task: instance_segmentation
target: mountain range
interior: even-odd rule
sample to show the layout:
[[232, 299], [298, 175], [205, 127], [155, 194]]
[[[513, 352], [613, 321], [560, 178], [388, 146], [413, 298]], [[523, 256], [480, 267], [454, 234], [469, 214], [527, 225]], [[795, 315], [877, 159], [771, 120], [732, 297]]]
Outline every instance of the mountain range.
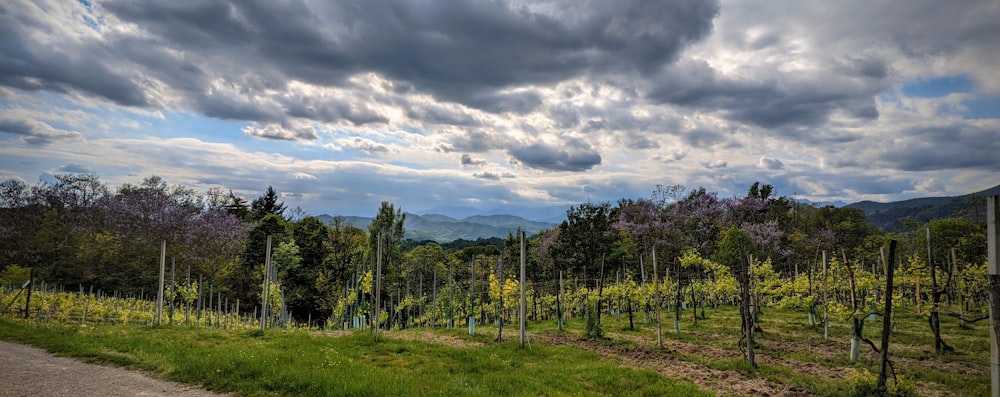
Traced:
[[959, 196], [935, 197], [917, 198], [894, 202], [882, 203], [870, 201], [862, 201], [850, 204], [845, 207], [858, 208], [865, 212], [868, 221], [883, 230], [888, 231], [896, 231], [902, 227], [904, 219], [911, 218], [921, 222], [926, 222], [934, 219], [961, 216], [974, 217], [978, 219], [985, 219], [985, 197], [991, 195], [1000, 195], [1000, 184], [991, 188], [977, 192]]
[[[421, 215], [406, 212], [405, 238], [417, 241], [428, 240], [444, 243], [461, 239], [468, 240], [486, 239], [494, 237], [503, 238], [521, 228], [530, 235], [555, 228], [565, 217], [565, 207], [551, 207], [541, 208], [527, 215], [544, 220], [532, 220], [524, 217], [487, 211], [488, 215], [475, 215], [479, 210], [469, 207], [442, 207], [436, 209], [462, 217], [458, 218], [430, 211]], [[972, 216], [984, 220], [985, 214], [984, 196], [1000, 194], [1000, 184], [991, 188], [965, 195], [957, 196], [916, 198], [907, 200], [883, 203], [866, 200], [845, 205], [845, 207], [862, 209], [870, 222], [884, 231], [896, 231], [902, 227], [904, 219], [911, 218], [923, 223], [933, 219], [957, 216]], [[348, 225], [366, 229], [372, 221], [372, 217], [342, 216], [343, 222]], [[327, 224], [333, 222], [334, 216], [324, 214], [317, 217]]]
[[[512, 215], [473, 215], [458, 219], [446, 215], [436, 214], [427, 214], [419, 215], [411, 213], [406, 213], [404, 238], [417, 241], [426, 240], [431, 240], [443, 243], [460, 239], [469, 240], [496, 237], [504, 238], [510, 233], [515, 233], [519, 227], [530, 235], [554, 228], [559, 224], [542, 221], [535, 221]], [[342, 216], [344, 224], [366, 229], [372, 221], [372, 217]], [[334, 216], [325, 214], [316, 217], [327, 224], [333, 222]]]

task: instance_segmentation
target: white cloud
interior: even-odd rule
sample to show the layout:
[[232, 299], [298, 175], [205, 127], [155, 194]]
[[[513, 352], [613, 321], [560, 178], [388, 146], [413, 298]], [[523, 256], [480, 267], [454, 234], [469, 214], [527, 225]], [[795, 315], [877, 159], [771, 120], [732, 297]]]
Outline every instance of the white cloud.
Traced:
[[758, 163], [758, 167], [760, 167], [769, 170], [778, 170], [783, 168], [784, 164], [779, 159], [763, 156], [765, 157], [761, 157]]
[[243, 132], [249, 136], [271, 139], [295, 141], [293, 140], [316, 140], [318, 137], [314, 129], [310, 127], [287, 127], [276, 124], [269, 124], [261, 128], [257, 123], [243, 128]]

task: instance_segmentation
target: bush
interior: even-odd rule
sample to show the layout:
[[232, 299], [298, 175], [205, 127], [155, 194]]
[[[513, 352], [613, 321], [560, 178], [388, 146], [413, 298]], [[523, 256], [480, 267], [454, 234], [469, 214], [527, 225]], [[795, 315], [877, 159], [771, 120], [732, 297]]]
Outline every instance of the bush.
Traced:
[[848, 375], [846, 379], [852, 390], [855, 396], [863, 397], [872, 396], [881, 396], [904, 397], [916, 396], [913, 385], [902, 376], [898, 376], [896, 381], [888, 381], [886, 386], [888, 390], [879, 390], [878, 385], [878, 376], [863, 368], [855, 371]]

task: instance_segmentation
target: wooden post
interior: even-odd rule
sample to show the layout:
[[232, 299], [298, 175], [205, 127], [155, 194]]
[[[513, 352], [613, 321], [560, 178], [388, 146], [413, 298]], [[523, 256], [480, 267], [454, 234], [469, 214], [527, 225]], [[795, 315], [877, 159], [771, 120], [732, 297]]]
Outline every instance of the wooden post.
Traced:
[[436, 274], [437, 266], [435, 265], [433, 270], [432, 287], [432, 297], [431, 320], [432, 328], [437, 328], [437, 320], [436, 316], [437, 312], [437, 291]]
[[448, 300], [448, 306], [447, 313], [448, 317], [447, 321], [446, 328], [450, 329], [454, 327], [454, 311], [453, 304], [454, 284], [454, 280], [453, 263], [449, 263], [448, 280], [449, 289]]
[[373, 317], [374, 323], [374, 333], [375, 341], [378, 341], [379, 336], [381, 304], [380, 297], [381, 270], [382, 260], [382, 236], [380, 233], [377, 237], [377, 249], [376, 270], [375, 277], [376, 285], [375, 308]]
[[159, 276], [159, 286], [157, 298], [157, 325], [162, 325], [162, 317], [165, 274], [165, 239], [161, 243], [160, 269]]
[[469, 334], [474, 336], [475, 332], [475, 288], [475, 262], [476, 258], [473, 254], [470, 270], [470, 288], [469, 299], [468, 322]]
[[200, 328], [201, 324], [201, 318], [204, 306], [203, 297], [203, 275], [200, 274], [198, 284], [198, 296], [196, 306], [196, 327]]
[[[266, 241], [266, 251], [264, 275], [262, 295], [262, 304], [260, 322], [260, 330], [263, 331], [266, 327], [266, 323], [268, 307], [269, 283], [272, 249], [272, 236], [268, 235]], [[211, 300], [211, 291], [209, 297]], [[210, 303], [209, 307], [211, 307]]]
[[883, 317], [883, 326], [881, 340], [880, 372], [878, 382], [878, 389], [883, 391], [886, 390], [886, 386], [888, 366], [888, 358], [889, 340], [891, 329], [893, 275], [895, 258], [896, 240], [890, 240], [888, 261], [886, 261], [885, 274], [886, 283], [885, 294], [885, 303]]
[[169, 299], [168, 324], [172, 325], [173, 321], [174, 308], [175, 288], [175, 277], [176, 263], [175, 258], [172, 258], [171, 265], [171, 282], [169, 290], [170, 291], [168, 299]]
[[956, 251], [956, 247], [950, 247], [950, 268], [953, 275], [956, 274], [961, 278], [955, 282], [955, 287], [957, 295], [959, 306], [960, 323], [963, 328], [967, 326], [965, 311], [965, 300], [962, 286], [960, 282], [964, 277], [958, 269]]
[[556, 301], [557, 305], [558, 327], [559, 331], [563, 331], [563, 312], [562, 305], [563, 287], [564, 289], [563, 280], [563, 273], [561, 269], [559, 272], [559, 291]]
[[528, 342], [526, 331], [526, 256], [525, 233], [522, 229], [520, 236], [521, 239], [520, 244], [520, 307], [519, 312], [520, 320], [520, 343], [522, 347]]
[[1000, 270], [1000, 232], [1000, 196], [996, 195], [987, 197], [987, 225], [988, 253], [988, 290], [990, 294], [990, 347], [991, 383], [991, 396], [1000, 397], [1000, 347], [998, 347], [1000, 336]]
[[34, 272], [34, 268], [33, 267], [29, 269], [29, 279], [27, 283], [28, 292], [27, 290], [26, 300], [23, 319], [28, 319], [30, 312], [30, 303], [31, 299], [34, 280], [33, 276]]
[[659, 286], [657, 276], [657, 264], [655, 246], [652, 248], [653, 276], [654, 310], [655, 317], [657, 324], [657, 345], [661, 348], [663, 347], [662, 336], [662, 325], [661, 318]]
[[828, 290], [829, 279], [828, 278], [828, 267], [826, 251], [824, 250], [822, 253], [823, 277], [823, 294], [824, 314], [823, 319], [824, 337], [825, 341], [829, 339], [828, 317], [829, 313]]

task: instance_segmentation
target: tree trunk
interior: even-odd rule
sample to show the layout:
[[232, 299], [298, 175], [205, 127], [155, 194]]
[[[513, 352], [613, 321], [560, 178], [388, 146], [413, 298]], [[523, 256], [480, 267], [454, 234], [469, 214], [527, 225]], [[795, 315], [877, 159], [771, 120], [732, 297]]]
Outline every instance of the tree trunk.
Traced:
[[743, 339], [744, 345], [740, 347], [743, 349], [746, 362], [752, 367], [756, 367], [755, 354], [754, 350], [755, 346], [754, 339], [754, 318], [751, 310], [750, 299], [751, 293], [750, 278], [751, 260], [749, 255], [745, 252], [742, 239], [739, 239], [739, 252], [741, 265], [738, 280], [740, 286], [741, 300], [740, 309], [742, 325]]
[[889, 245], [889, 254], [885, 269], [885, 300], [881, 345], [880, 370], [878, 382], [878, 389], [881, 391], [886, 391], [886, 385], [889, 360], [888, 361], [889, 340], [891, 332], [893, 275], [895, 258], [896, 240], [890, 240]]
[[931, 293], [932, 305], [929, 318], [929, 324], [935, 339], [935, 352], [940, 354], [950, 351], [954, 350], [945, 343], [941, 337], [939, 308], [941, 295], [945, 292], [945, 288], [939, 288], [936, 275], [936, 268], [931, 257], [931, 247], [930, 240], [931, 236], [929, 228], [926, 229], [927, 237], [928, 261], [928, 267], [930, 268], [931, 282]]

